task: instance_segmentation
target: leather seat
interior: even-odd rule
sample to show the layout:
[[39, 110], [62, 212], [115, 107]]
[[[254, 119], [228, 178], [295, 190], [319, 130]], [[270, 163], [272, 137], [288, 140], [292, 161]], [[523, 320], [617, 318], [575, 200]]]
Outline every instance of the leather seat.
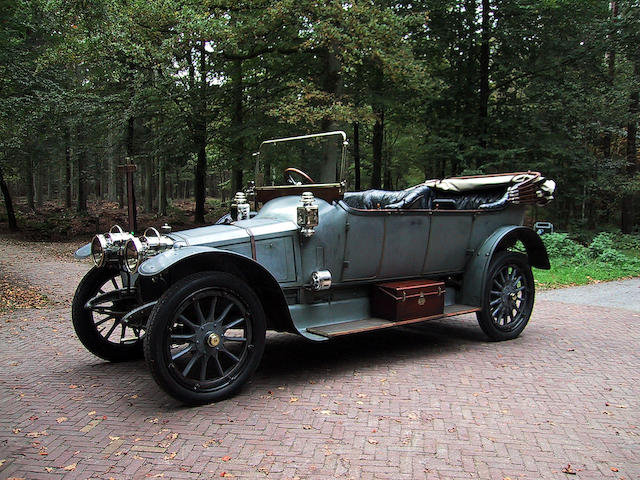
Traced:
[[427, 209], [431, 208], [431, 202], [433, 198], [433, 192], [431, 188], [423, 185], [420, 185], [411, 189], [399, 191], [370, 190], [359, 192], [348, 192], [344, 194], [344, 202], [348, 205], [353, 208], [368, 210], [381, 209]]

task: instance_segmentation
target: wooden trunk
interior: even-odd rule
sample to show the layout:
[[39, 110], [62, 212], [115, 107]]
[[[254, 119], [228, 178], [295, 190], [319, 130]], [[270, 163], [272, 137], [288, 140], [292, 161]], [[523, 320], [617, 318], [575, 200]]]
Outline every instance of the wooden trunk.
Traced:
[[445, 289], [444, 282], [428, 280], [409, 280], [375, 285], [371, 302], [371, 316], [394, 321], [400, 321], [432, 316], [443, 314], [444, 309]]

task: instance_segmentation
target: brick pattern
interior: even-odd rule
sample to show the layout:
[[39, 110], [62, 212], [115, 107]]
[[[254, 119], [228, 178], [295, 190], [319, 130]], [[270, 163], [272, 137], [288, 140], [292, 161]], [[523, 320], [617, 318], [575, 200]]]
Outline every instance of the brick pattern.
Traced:
[[[106, 364], [84, 350], [73, 334], [68, 306], [71, 287], [64, 287], [58, 301], [45, 310], [23, 310], [0, 315], [0, 478], [208, 479], [232, 476], [236, 478], [479, 479], [640, 479], [640, 313], [564, 304], [548, 300], [538, 302], [532, 322], [518, 340], [500, 343], [488, 343], [471, 315], [420, 326], [348, 337], [317, 345], [289, 334], [270, 334], [262, 364], [253, 379], [234, 399], [198, 408], [184, 408], [159, 390], [141, 361], [125, 364]], [[76, 263], [57, 263], [54, 281], [75, 285], [81, 270]], [[33, 275], [47, 292], [50, 275], [45, 271]], [[37, 273], [38, 266], [31, 264], [25, 270]], [[575, 476], [561, 473], [568, 468]]]

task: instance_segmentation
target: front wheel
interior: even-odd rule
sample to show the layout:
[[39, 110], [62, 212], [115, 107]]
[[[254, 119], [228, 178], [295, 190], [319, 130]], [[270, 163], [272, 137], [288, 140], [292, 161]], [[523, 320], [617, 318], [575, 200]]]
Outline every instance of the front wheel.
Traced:
[[266, 330], [265, 315], [258, 297], [243, 281], [233, 275], [217, 272], [203, 272], [186, 277], [167, 290], [155, 306], [150, 315], [144, 340], [145, 358], [155, 380], [168, 394], [185, 403], [194, 405], [214, 402], [231, 396], [248, 380], [258, 366], [264, 350]]
[[77, 335], [84, 346], [95, 355], [108, 361], [117, 362], [132, 360], [142, 358], [142, 329], [123, 324], [121, 320], [127, 313], [138, 305], [134, 290], [124, 286], [119, 272], [115, 269], [94, 267], [85, 276], [80, 283], [74, 295], [72, 306], [72, 322]]
[[492, 340], [497, 341], [509, 340], [518, 337], [527, 325], [533, 309], [535, 291], [533, 275], [526, 256], [520, 253], [505, 251], [496, 254], [490, 265], [484, 292], [482, 310], [476, 313], [480, 327]]

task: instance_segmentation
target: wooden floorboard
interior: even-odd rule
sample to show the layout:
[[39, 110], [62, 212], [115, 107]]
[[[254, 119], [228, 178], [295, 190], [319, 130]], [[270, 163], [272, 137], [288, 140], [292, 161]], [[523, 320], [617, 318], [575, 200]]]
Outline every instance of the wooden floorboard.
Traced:
[[413, 324], [436, 319], [476, 312], [480, 310], [480, 308], [467, 305], [456, 304], [454, 305], [445, 306], [444, 313], [431, 316], [405, 320], [395, 322], [378, 318], [369, 318], [346, 322], [307, 328], [308, 332], [329, 338], [350, 334], [358, 333], [405, 325]]

